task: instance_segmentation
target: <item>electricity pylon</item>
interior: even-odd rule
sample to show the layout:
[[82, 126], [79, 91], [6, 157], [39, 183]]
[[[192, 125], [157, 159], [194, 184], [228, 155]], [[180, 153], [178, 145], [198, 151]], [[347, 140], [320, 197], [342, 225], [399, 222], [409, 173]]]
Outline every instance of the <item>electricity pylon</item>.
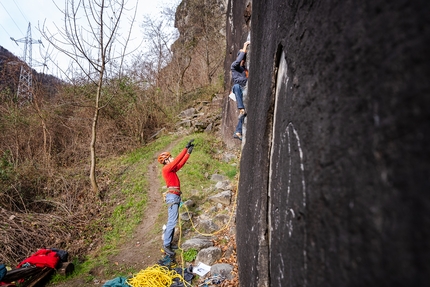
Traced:
[[18, 45], [18, 41], [24, 43], [24, 55], [22, 60], [25, 61], [21, 65], [20, 75], [17, 94], [18, 101], [33, 101], [32, 80], [32, 44], [44, 44], [39, 40], [35, 40], [31, 38], [31, 25], [29, 21], [27, 33], [27, 37], [19, 39], [9, 38], [12, 40]]

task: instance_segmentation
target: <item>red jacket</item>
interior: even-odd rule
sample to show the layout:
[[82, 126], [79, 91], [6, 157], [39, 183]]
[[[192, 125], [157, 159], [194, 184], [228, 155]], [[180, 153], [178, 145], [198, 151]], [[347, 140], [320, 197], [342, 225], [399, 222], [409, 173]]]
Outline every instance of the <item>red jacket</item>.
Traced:
[[190, 154], [187, 153], [187, 148], [184, 148], [178, 156], [171, 162], [165, 165], [162, 169], [162, 174], [168, 188], [172, 187], [176, 188], [180, 190], [180, 181], [176, 173], [176, 172], [182, 168], [188, 159], [190, 155]]
[[20, 268], [23, 264], [28, 263], [29, 263], [38, 267], [49, 267], [55, 269], [60, 260], [60, 258], [57, 254], [57, 253], [51, 250], [47, 249], [41, 249], [20, 263], [16, 268]]

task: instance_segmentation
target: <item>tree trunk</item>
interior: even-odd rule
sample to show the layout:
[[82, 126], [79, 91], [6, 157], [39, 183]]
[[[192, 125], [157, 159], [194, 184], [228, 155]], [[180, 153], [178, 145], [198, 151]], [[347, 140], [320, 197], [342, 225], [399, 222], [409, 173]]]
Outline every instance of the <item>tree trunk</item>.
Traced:
[[92, 188], [92, 190], [96, 195], [98, 192], [98, 186], [96, 178], [96, 152], [95, 148], [96, 144], [97, 128], [98, 115], [99, 111], [97, 104], [96, 105], [93, 120], [92, 126], [91, 139], [90, 149], [91, 153], [91, 159], [90, 176], [90, 180]]
[[91, 161], [90, 176], [90, 180], [92, 188], [93, 193], [97, 195], [99, 191], [96, 176], [96, 146], [97, 130], [97, 126], [99, 111], [99, 103], [101, 95], [103, 77], [104, 71], [103, 67], [102, 65], [102, 70], [100, 71], [100, 75], [98, 84], [95, 104], [94, 115], [92, 124], [91, 143], [90, 147], [91, 153]]

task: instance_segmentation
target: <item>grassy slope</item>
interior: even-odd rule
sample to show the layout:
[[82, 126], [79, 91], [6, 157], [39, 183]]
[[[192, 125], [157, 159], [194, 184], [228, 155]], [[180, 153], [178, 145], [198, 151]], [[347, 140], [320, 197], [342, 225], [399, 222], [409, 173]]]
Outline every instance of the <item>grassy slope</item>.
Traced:
[[[60, 282], [67, 286], [66, 282], [80, 278], [87, 282], [92, 282], [93, 278], [90, 271], [96, 268], [105, 269], [104, 273], [105, 279], [111, 279], [118, 276], [125, 276], [139, 270], [126, 270], [121, 274], [116, 274], [108, 268], [102, 268], [108, 265], [107, 258], [118, 250], [118, 246], [127, 240], [141, 221], [146, 207], [147, 195], [144, 191], [148, 188], [148, 180], [143, 176], [148, 168], [149, 164], [155, 160], [158, 153], [174, 143], [171, 153], [177, 155], [191, 138], [195, 139], [195, 147], [191, 157], [187, 164], [186, 171], [180, 170], [182, 190], [203, 190], [213, 184], [209, 179], [212, 174], [216, 173], [225, 175], [233, 180], [238, 170], [235, 162], [226, 163], [220, 160], [224, 152], [222, 142], [215, 136], [202, 133], [180, 137], [174, 135], [164, 136], [145, 146], [118, 158], [112, 158], [99, 163], [104, 178], [108, 178], [109, 183], [104, 202], [107, 208], [111, 210], [109, 218], [101, 219], [95, 224], [105, 224], [104, 233], [101, 239], [102, 243], [96, 251], [89, 254], [84, 262], [75, 259], [75, 273], [67, 279], [57, 275], [51, 282], [54, 284]], [[203, 196], [195, 196], [194, 201], [204, 200]], [[160, 194], [163, 187], [160, 186]]]

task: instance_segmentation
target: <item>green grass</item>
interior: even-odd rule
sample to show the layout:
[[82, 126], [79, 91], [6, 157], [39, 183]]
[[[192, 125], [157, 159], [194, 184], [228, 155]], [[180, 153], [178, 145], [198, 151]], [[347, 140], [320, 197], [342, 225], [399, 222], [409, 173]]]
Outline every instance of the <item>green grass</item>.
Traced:
[[198, 189], [209, 186], [211, 183], [209, 180], [211, 175], [216, 173], [225, 175], [231, 179], [233, 179], [237, 173], [237, 167], [227, 163], [217, 160], [220, 155], [219, 151], [222, 149], [222, 144], [214, 136], [203, 133], [196, 134], [186, 137], [182, 142], [181, 140], [182, 145], [178, 145], [176, 149], [173, 150], [173, 156], [179, 153], [190, 139], [195, 138], [194, 142], [195, 146], [189, 160], [188, 160], [186, 165], [179, 171], [178, 175], [181, 181], [181, 186], [183, 190]]
[[[183, 149], [188, 141], [194, 138], [195, 147], [187, 163], [178, 173], [181, 183], [181, 188], [186, 196], [191, 189], [202, 190], [214, 184], [209, 179], [212, 174], [216, 173], [226, 175], [232, 180], [237, 173], [237, 166], [219, 160], [220, 152], [223, 148], [222, 143], [214, 136], [204, 133], [200, 133], [178, 138], [172, 135], [163, 136], [152, 143], [140, 148], [120, 157], [101, 160], [99, 166], [102, 172], [112, 180], [104, 204], [114, 209], [109, 218], [96, 220], [87, 228], [88, 234], [103, 232], [103, 245], [96, 256], [86, 258], [83, 262], [75, 259], [75, 271], [71, 278], [76, 277], [84, 278], [89, 281], [93, 279], [89, 272], [95, 267], [104, 266], [106, 276], [116, 277], [122, 274], [109, 274], [111, 270], [109, 266], [108, 257], [118, 251], [120, 245], [131, 236], [136, 228], [141, 222], [147, 202], [147, 192], [149, 185], [146, 176], [150, 164], [156, 159], [158, 152], [165, 151], [171, 143], [175, 143], [170, 151], [174, 157]], [[56, 275], [51, 282], [58, 282], [66, 278]], [[160, 185], [160, 194], [162, 191], [162, 186], [166, 184], [159, 173]], [[124, 274], [133, 273], [137, 270], [124, 270]], [[161, 226], [153, 228], [161, 229]], [[210, 207], [209, 203], [205, 204]]]

